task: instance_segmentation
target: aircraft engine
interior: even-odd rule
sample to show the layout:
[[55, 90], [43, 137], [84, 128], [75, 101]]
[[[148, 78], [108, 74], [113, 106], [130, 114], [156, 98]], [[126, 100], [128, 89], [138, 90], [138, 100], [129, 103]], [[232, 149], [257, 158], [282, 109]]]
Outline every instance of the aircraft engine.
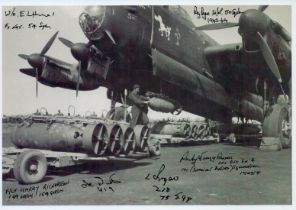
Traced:
[[[242, 116], [246, 117], [247, 119], [251, 119], [256, 120], [260, 122], [262, 122], [264, 118], [263, 110], [262, 105], [254, 103], [254, 101], [243, 99], [241, 100], [239, 100], [235, 101], [234, 106], [237, 111], [242, 114]], [[255, 98], [253, 97], [253, 99], [257, 99]], [[250, 99], [249, 97], [248, 99]]]
[[[92, 90], [98, 88], [100, 85], [99, 81], [95, 78], [90, 75], [86, 74], [77, 75], [79, 74], [77, 72], [74, 66], [72, 71], [56, 70], [55, 67], [49, 64], [39, 77], [39, 82], [45, 85], [48, 85], [54, 87], [61, 87], [75, 90], [77, 85], [77, 81], [79, 80], [79, 90]], [[29, 69], [24, 72], [26, 70], [22, 70], [22, 72], [26, 74], [30, 74]]]

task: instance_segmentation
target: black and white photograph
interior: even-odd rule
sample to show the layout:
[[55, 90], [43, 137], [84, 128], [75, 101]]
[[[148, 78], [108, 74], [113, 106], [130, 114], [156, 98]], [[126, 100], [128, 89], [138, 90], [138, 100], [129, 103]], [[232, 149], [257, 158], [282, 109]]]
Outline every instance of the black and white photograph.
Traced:
[[185, 5], [171, 4], [111, 5], [86, 3], [79, 5], [2, 5], [2, 206], [39, 205], [210, 205], [292, 205], [292, 44], [292, 4], [231, 5], [210, 5], [195, 3]]

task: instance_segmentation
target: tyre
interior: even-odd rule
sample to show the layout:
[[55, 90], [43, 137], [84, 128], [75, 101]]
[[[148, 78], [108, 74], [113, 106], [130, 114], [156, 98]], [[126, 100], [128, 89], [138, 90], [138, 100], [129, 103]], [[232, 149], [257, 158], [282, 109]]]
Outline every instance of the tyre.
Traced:
[[45, 157], [41, 152], [34, 150], [28, 150], [23, 152], [19, 155], [18, 156], [15, 161], [13, 170], [14, 176], [19, 183], [26, 184], [31, 184], [40, 182], [44, 177], [47, 171], [47, 161]]
[[280, 104], [274, 104], [268, 111], [264, 120], [263, 125], [263, 137], [270, 137], [279, 138], [283, 148], [286, 148], [291, 146], [291, 127], [290, 122], [291, 122], [289, 114], [288, 106], [284, 106]]

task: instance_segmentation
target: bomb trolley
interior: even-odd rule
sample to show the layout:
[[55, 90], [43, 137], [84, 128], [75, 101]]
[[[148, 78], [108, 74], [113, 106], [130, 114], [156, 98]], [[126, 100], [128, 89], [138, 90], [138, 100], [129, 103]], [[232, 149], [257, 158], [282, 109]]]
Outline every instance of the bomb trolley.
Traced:
[[3, 148], [3, 160], [2, 167], [3, 174], [7, 174], [11, 171], [13, 171], [14, 176], [20, 183], [29, 184], [40, 182], [46, 174], [48, 165], [59, 168], [81, 164], [92, 161], [123, 160], [122, 159], [131, 161], [147, 157], [150, 155], [160, 155], [160, 145], [158, 141], [149, 137], [150, 133], [148, 127], [143, 125], [139, 125], [132, 129], [125, 123], [110, 121], [97, 120], [93, 121], [81, 119], [57, 119], [50, 117], [34, 117], [14, 126], [12, 133], [12, 141], [15, 147]]
[[103, 161], [136, 161], [143, 158], [147, 158], [152, 155], [149, 153], [139, 152], [132, 154], [128, 155], [110, 156], [105, 156], [99, 157], [83, 153], [79, 153], [63, 152], [46, 150], [28, 149], [20, 149], [12, 147], [7, 148], [3, 148], [2, 171], [2, 175], [7, 175], [13, 172], [14, 177], [19, 183], [26, 184], [32, 184], [40, 182], [46, 175], [48, 167], [49, 166], [57, 168], [69, 167], [70, 166], [78, 165], [90, 162]]

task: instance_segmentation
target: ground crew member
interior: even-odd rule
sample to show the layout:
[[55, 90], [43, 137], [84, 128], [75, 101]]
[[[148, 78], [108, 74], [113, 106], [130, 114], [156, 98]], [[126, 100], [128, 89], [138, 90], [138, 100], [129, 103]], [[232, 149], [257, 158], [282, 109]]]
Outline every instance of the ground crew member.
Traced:
[[138, 93], [140, 93], [140, 86], [136, 84], [136, 85], [133, 86], [133, 90], [129, 93], [128, 98], [131, 104], [132, 104], [131, 115], [132, 113], [132, 118], [130, 124], [130, 125], [132, 128], [139, 124], [141, 125], [145, 125], [148, 124], [149, 120], [147, 115], [148, 111], [148, 107], [147, 103], [149, 99], [148, 97], [142, 96]]

